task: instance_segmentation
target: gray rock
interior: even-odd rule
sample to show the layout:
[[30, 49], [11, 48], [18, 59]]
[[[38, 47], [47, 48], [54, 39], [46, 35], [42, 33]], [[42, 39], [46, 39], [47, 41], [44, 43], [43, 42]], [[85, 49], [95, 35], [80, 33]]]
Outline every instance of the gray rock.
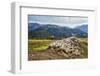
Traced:
[[58, 54], [62, 55], [68, 58], [70, 57], [71, 58], [72, 57], [73, 58], [77, 56], [81, 56], [81, 55], [83, 51], [83, 47], [82, 49], [81, 44], [79, 40], [75, 37], [68, 37], [70, 38], [61, 39], [63, 40], [58, 40], [54, 42], [49, 45], [49, 49], [52, 49], [53, 51], [60, 52]]

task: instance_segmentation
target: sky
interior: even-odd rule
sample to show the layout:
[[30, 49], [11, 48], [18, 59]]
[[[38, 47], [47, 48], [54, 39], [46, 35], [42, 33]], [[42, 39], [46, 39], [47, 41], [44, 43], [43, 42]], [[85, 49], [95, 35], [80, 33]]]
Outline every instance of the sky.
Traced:
[[28, 18], [28, 23], [34, 23], [47, 24], [55, 24], [61, 26], [66, 26], [72, 28], [79, 26], [83, 24], [88, 24], [88, 18], [86, 17], [76, 17], [72, 16], [74, 17], [70, 16], [53, 16], [39, 15], [29, 15]]

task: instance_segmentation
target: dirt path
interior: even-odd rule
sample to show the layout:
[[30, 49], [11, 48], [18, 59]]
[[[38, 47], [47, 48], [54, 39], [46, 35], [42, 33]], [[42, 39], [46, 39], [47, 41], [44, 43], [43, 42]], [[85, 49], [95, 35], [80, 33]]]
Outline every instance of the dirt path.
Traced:
[[49, 48], [48, 50], [41, 52], [34, 52], [30, 54], [28, 54], [28, 60], [49, 60], [47, 59], [51, 60], [54, 59], [52, 60], [57, 59], [66, 59], [66, 57], [62, 55], [61, 56], [61, 52], [51, 51]]

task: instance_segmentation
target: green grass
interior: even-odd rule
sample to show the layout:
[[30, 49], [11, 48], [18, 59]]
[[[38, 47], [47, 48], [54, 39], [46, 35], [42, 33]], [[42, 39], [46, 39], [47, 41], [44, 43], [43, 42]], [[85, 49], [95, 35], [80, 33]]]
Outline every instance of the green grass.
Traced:
[[42, 45], [44, 46], [34, 47], [33, 46], [33, 50], [37, 51], [41, 51], [47, 49], [49, 47], [46, 45]]
[[30, 53], [38, 51], [43, 51], [47, 49], [49, 45], [53, 40], [48, 40], [44, 39], [42, 40], [37, 39], [39, 40], [33, 39], [29, 39], [28, 42], [28, 49], [29, 53]]
[[[34, 52], [41, 52], [46, 50], [50, 44], [50, 43], [54, 42], [54, 40], [44, 39], [29, 39], [28, 42], [28, 51], [30, 54]], [[88, 39], [86, 38], [78, 38], [81, 43], [81, 45], [84, 51], [83, 58], [87, 58], [88, 56]]]
[[81, 45], [84, 51], [83, 58], [87, 58], [88, 56], [88, 39], [86, 38], [79, 38], [79, 39], [81, 43]]

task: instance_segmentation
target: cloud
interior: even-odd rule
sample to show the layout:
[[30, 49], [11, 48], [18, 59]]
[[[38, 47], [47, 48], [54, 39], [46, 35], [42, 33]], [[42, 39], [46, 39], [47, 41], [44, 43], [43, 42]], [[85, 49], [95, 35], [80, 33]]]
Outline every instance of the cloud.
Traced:
[[88, 22], [88, 18], [86, 17], [73, 17], [69, 16], [71, 17], [67, 16], [53, 16], [39, 15], [31, 15], [29, 16], [28, 17], [28, 22], [31, 23], [37, 22], [43, 24], [55, 24], [60, 26], [64, 26], [73, 27], [71, 28], [78, 26], [79, 24], [86, 23]]

